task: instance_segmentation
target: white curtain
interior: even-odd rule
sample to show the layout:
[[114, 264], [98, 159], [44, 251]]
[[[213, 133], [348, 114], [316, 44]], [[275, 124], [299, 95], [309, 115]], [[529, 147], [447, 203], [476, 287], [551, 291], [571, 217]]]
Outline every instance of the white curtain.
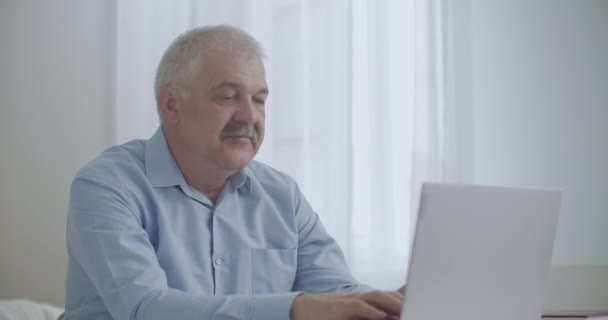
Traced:
[[115, 93], [115, 136], [117, 144], [135, 138], [148, 138], [158, 126], [152, 87], [155, 69], [165, 48], [180, 33], [193, 27], [211, 24], [231, 24], [245, 29], [261, 42], [268, 56], [266, 63], [270, 94], [267, 109], [267, 136], [257, 159], [286, 172], [295, 178], [330, 232], [341, 245], [356, 276], [363, 282], [382, 289], [394, 289], [401, 285], [405, 279], [420, 182], [424, 180], [445, 180], [450, 178], [452, 153], [457, 149], [451, 123], [453, 116], [450, 91], [448, 48], [449, 36], [444, 23], [449, 9], [443, 0], [416, 1], [412, 0], [222, 0], [138, 0], [116, 2]]

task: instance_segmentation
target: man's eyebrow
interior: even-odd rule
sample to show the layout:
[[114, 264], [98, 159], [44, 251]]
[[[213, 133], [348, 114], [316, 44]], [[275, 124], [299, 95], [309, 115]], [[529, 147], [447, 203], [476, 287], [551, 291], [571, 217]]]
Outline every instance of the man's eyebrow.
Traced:
[[212, 86], [212, 90], [215, 90], [220, 89], [225, 87], [229, 87], [232, 88], [237, 89], [241, 87], [238, 83], [232, 82], [223, 82], [213, 87]]
[[[244, 87], [240, 84], [235, 82], [223, 82], [211, 88], [213, 91], [227, 87], [235, 89], [235, 90], [243, 88]], [[264, 87], [256, 92], [256, 94], [263, 94], [267, 95], [269, 94], [269, 90], [268, 89]]]

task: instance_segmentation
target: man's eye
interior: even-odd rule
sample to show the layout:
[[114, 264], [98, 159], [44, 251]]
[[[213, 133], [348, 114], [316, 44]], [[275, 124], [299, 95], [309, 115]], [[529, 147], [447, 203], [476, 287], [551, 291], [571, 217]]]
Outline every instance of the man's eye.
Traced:
[[232, 96], [224, 96], [223, 95], [222, 100], [233, 100], [237, 97], [234, 95], [230, 95]]
[[254, 102], [258, 104], [263, 105], [265, 104], [265, 100], [263, 99], [253, 99]]

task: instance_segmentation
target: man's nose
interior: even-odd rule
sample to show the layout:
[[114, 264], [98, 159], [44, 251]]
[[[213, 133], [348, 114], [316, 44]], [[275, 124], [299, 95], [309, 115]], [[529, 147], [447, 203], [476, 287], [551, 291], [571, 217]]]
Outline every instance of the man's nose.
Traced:
[[257, 121], [259, 111], [256, 108], [256, 106], [252, 99], [243, 99], [239, 106], [234, 118], [238, 121], [241, 121], [248, 124], [253, 124]]

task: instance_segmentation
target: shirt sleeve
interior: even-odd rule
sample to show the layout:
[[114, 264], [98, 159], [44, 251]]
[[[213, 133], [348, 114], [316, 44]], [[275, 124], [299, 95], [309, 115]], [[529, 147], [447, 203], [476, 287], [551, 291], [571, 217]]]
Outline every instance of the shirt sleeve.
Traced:
[[327, 233], [318, 216], [309, 203], [298, 189], [295, 203], [298, 228], [298, 266], [293, 290], [307, 292], [339, 292], [370, 291], [371, 287], [361, 284], [356, 280], [349, 269], [342, 251], [335, 239]]
[[[167, 287], [167, 278], [156, 257], [155, 251], [142, 224], [141, 218], [136, 212], [133, 202], [117, 187], [97, 177], [80, 177], [75, 178], [71, 188], [67, 230], [67, 243], [69, 256], [83, 271], [85, 278], [95, 289], [114, 319], [181, 319], [185, 320], [194, 319], [289, 319], [290, 306], [299, 292], [274, 294], [217, 296], [192, 294]], [[66, 319], [70, 319], [69, 311], [66, 307]]]

